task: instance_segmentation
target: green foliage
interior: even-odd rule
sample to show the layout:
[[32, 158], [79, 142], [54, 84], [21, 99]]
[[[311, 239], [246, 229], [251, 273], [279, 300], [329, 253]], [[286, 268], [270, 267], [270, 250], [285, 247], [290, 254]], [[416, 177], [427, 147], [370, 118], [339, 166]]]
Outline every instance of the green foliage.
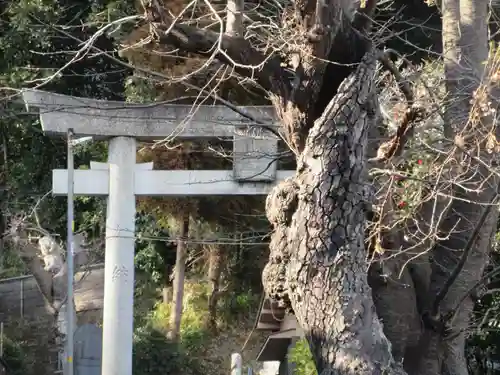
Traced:
[[[51, 80], [39, 88], [63, 94], [111, 100], [127, 100], [146, 103], [161, 99], [155, 85], [138, 77], [126, 78], [132, 74], [130, 70], [94, 50], [58, 74], [53, 75], [72, 58], [85, 40], [104, 24], [135, 12], [133, 0], [18, 0], [0, 2], [0, 85], [13, 90], [2, 90], [3, 100], [0, 106], [2, 116], [0, 122], [1, 134], [6, 140], [0, 139], [7, 156], [2, 171], [4, 180], [0, 182], [4, 192], [0, 198], [2, 214], [25, 214], [35, 221], [34, 206], [43, 227], [64, 237], [66, 222], [66, 198], [54, 198], [48, 193], [51, 188], [51, 169], [66, 167], [66, 148], [64, 138], [48, 138], [42, 132], [38, 115], [24, 116], [25, 108], [18, 103], [17, 89], [36, 86], [49, 76]], [[145, 309], [158, 296], [157, 289], [167, 283], [175, 260], [175, 252], [171, 243], [167, 241], [169, 232], [151, 215], [139, 214], [137, 219], [137, 235], [136, 261], [138, 286], [136, 303], [142, 305], [135, 310], [137, 316], [134, 352], [134, 374], [199, 374], [200, 364], [191, 357], [198, 357], [208, 342], [215, 338], [204, 329], [207, 315], [208, 290], [205, 284], [187, 286], [180, 344], [173, 344], [164, 338], [171, 307], [159, 303], [151, 314], [144, 314]], [[93, 237], [103, 236], [105, 205], [103, 198], [77, 197], [75, 204], [77, 230], [93, 231]], [[107, 148], [104, 142], [89, 142], [75, 148], [75, 163], [77, 167], [88, 168], [90, 160], [106, 160]], [[249, 293], [221, 300], [221, 305], [229, 307], [219, 318], [229, 320], [231, 314], [250, 314], [253, 296]], [[116, 49], [116, 41], [126, 35], [128, 24], [114, 28], [94, 42], [94, 46], [106, 52]], [[4, 254], [5, 276], [13, 276], [24, 271], [18, 257], [7, 250]], [[220, 218], [220, 205], [228, 199], [221, 199], [205, 210]], [[20, 331], [15, 341], [20, 343], [27, 334]], [[233, 212], [242, 212], [237, 205]], [[200, 159], [206, 159], [206, 154], [200, 154]], [[253, 201], [246, 205], [254, 208]], [[37, 345], [45, 349], [48, 345]]]
[[135, 262], [138, 273], [142, 274], [149, 283], [152, 283], [159, 287], [168, 283], [172, 268], [175, 263], [175, 247], [172, 242], [168, 241], [169, 232], [156, 220], [154, 216], [145, 212], [141, 212], [136, 216], [137, 234]]
[[[14, 118], [8, 118], [0, 121], [3, 134], [6, 160], [3, 165], [4, 177], [0, 183], [6, 188], [1, 195], [2, 211], [13, 214], [23, 214], [29, 216], [33, 221], [35, 214], [40, 214], [39, 219], [42, 225], [46, 225], [46, 229], [50, 231], [56, 231], [60, 228], [64, 228], [63, 218], [64, 214], [64, 206], [57, 204], [57, 199], [50, 196], [51, 184], [51, 170], [64, 165], [64, 145], [58, 140], [52, 140], [40, 133], [37, 128], [39, 125], [38, 121], [31, 123], [24, 118], [22, 122]], [[13, 114], [22, 110], [16, 105], [8, 105], [6, 110]]]
[[27, 274], [28, 270], [18, 253], [9, 246], [4, 246], [1, 256], [0, 264], [1, 264], [0, 278], [7, 278], [14, 277], [22, 275]]
[[155, 102], [158, 97], [158, 93], [156, 89], [155, 84], [150, 80], [135, 76], [131, 76], [126, 80], [125, 85], [125, 92], [127, 101], [133, 103], [148, 103]]
[[26, 361], [26, 355], [19, 344], [11, 340], [7, 337], [3, 337], [3, 347], [4, 349], [3, 358], [7, 364], [10, 371], [7, 373], [10, 375], [25, 375], [27, 370], [25, 365]]
[[[50, 138], [43, 134], [38, 116], [21, 116], [27, 109], [18, 103], [20, 98], [16, 96], [17, 89], [37, 85], [50, 77], [41, 88], [45, 90], [71, 95], [116, 100], [123, 99], [124, 80], [129, 71], [114, 61], [101, 55], [87, 54], [87, 58], [78, 60], [57, 75], [52, 75], [70, 60], [81, 45], [81, 40], [85, 40], [96, 31], [96, 27], [85, 20], [92, 20], [93, 13], [132, 4], [132, 1], [114, 1], [92, 0], [82, 1], [59, 0], [13, 1], [0, 2], [0, 86], [2, 95], [0, 129], [0, 145], [3, 149], [0, 184], [1, 215], [7, 218], [11, 215], [22, 215], [33, 221], [37, 220], [46, 230], [64, 235], [66, 223], [65, 212], [65, 198], [51, 197], [51, 169], [66, 167], [66, 145], [62, 138]], [[90, 230], [96, 236], [100, 235], [104, 210], [102, 200], [95, 198], [78, 198], [75, 207], [75, 220], [80, 230]], [[90, 160], [101, 160], [106, 153], [104, 142], [91, 142], [76, 148], [75, 165], [89, 165]], [[110, 38], [103, 36], [96, 40], [95, 47], [108, 51], [115, 49]], [[113, 17], [112, 12], [108, 12], [108, 20]]]
[[[233, 298], [238, 305], [239, 314], [229, 315], [223, 308], [229, 304], [221, 301], [219, 320], [220, 332], [217, 334], [207, 328], [209, 286], [206, 282], [186, 281], [183, 304], [183, 313], [179, 340], [177, 344], [173, 344], [166, 339], [169, 328], [169, 321], [172, 305], [161, 302], [157, 302], [152, 310], [141, 320], [136, 319], [136, 357], [134, 365], [138, 368], [143, 365], [147, 370], [138, 370], [137, 374], [145, 374], [148, 370], [152, 373], [169, 374], [176, 370], [179, 363], [184, 364], [179, 374], [192, 374], [217, 375], [222, 373], [221, 367], [226, 366], [230, 354], [236, 347], [240, 347], [254, 324], [257, 303], [254, 304], [250, 301], [257, 301], [257, 297], [248, 294], [238, 295]], [[166, 352], [166, 357], [171, 359], [168, 363], [159, 358], [157, 353]], [[250, 316], [249, 311], [255, 313]], [[147, 342], [150, 347], [145, 348]]]
[[98, 0], [96, 1], [92, 1], [91, 4], [92, 10], [87, 18], [87, 22], [93, 23], [97, 25], [104, 25], [108, 23], [122, 18], [128, 15], [135, 14], [134, 4], [134, 0]]
[[[76, 230], [87, 232], [90, 238], [100, 238], [104, 235], [105, 229], [106, 203], [106, 199], [102, 197], [77, 196], [75, 199], [75, 222], [77, 226]], [[82, 169], [90, 169], [90, 161], [107, 161], [107, 142], [101, 141], [92, 141], [79, 144], [74, 149], [75, 168]], [[103, 259], [103, 254], [95, 253], [92, 262], [97, 262]]]
[[53, 321], [44, 317], [33, 320], [26, 320], [13, 316], [9, 316], [4, 322], [3, 340], [4, 352], [3, 358], [11, 371], [7, 374], [24, 375], [33, 375], [44, 374], [47, 369], [52, 368], [50, 361], [51, 356], [50, 347], [52, 343], [53, 337], [46, 329], [52, 328]]
[[244, 291], [239, 293], [228, 293], [223, 296], [219, 301], [219, 305], [220, 315], [223, 320], [229, 321], [236, 316], [243, 317], [247, 317], [254, 316], [257, 312], [256, 310], [259, 306], [261, 297], [251, 291]]
[[294, 375], [317, 375], [317, 372], [310, 349], [308, 343], [306, 339], [300, 339], [294, 346], [290, 351], [288, 358], [289, 363], [291, 363], [294, 368]]
[[198, 362], [185, 352], [182, 347], [166, 339], [165, 334], [149, 326], [145, 326], [136, 330], [134, 337], [134, 346], [133, 351], [134, 355], [133, 364], [133, 373], [136, 375], [156, 374], [169, 375], [176, 375], [180, 374], [187, 375], [195, 375], [202, 374]]
[[[208, 333], [205, 328], [208, 315], [208, 285], [201, 283], [186, 282], [184, 288], [183, 311], [180, 332], [180, 344], [186, 350], [193, 352], [200, 349], [207, 337]], [[154, 328], [166, 334], [169, 328], [169, 321], [172, 307], [171, 303], [166, 304], [161, 302], [157, 304], [151, 315], [150, 322]]]

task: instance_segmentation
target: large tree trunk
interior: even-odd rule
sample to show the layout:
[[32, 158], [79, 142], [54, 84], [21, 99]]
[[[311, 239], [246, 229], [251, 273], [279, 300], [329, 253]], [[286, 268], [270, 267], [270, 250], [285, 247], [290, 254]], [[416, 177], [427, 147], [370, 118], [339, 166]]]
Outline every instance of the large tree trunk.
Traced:
[[[171, 22], [151, 17], [157, 27], [160, 42], [204, 56], [212, 56], [233, 67], [236, 73], [254, 79], [268, 92], [282, 126], [282, 135], [297, 157], [297, 174], [277, 186], [268, 197], [266, 211], [273, 228], [270, 259], [263, 272], [263, 282], [267, 294], [294, 312], [308, 339], [320, 374], [398, 374], [404, 372], [394, 360], [386, 335], [394, 342], [393, 353], [414, 374], [438, 375], [444, 372], [462, 374], [465, 368], [463, 356], [464, 333], [449, 335], [449, 329], [436, 328], [436, 320], [450, 322], [447, 315], [462, 299], [451, 329], [465, 327], [472, 304], [466, 292], [482, 274], [489, 245], [494, 214], [488, 217], [467, 258], [462, 257], [470, 233], [482, 220], [476, 203], [466, 203], [456, 198], [443, 214], [442, 234], [460, 217], [459, 231], [453, 231], [445, 241], [423, 243], [432, 250], [431, 257], [423, 256], [413, 263], [401, 258], [383, 265], [393, 274], [401, 274], [400, 284], [374, 285], [376, 304], [385, 323], [385, 334], [375, 311], [371, 288], [368, 284], [364, 231], [366, 206], [375, 198], [362, 188], [368, 185], [366, 174], [366, 138], [374, 123], [377, 104], [373, 82], [375, 59], [372, 47], [365, 36], [371, 25], [370, 21], [376, 1], [368, 0], [353, 18], [353, 11], [359, 2], [338, 0], [294, 0], [295, 14], [283, 20], [284, 35], [295, 36], [290, 48], [281, 46], [268, 56], [248, 40]], [[464, 109], [451, 105], [447, 107], [447, 137], [463, 129], [470, 112], [469, 101], [480, 77], [487, 50], [485, 31], [487, 2], [478, 0], [445, 0], [445, 32], [450, 31], [444, 45], [453, 47], [449, 57], [454, 63], [446, 67], [450, 100], [467, 104]], [[452, 193], [474, 202], [487, 202], [496, 190], [495, 182], [479, 193], [462, 192], [454, 185]], [[443, 291], [454, 269], [460, 271], [450, 287]], [[390, 147], [397, 149], [404, 145], [403, 138], [396, 138]], [[420, 217], [425, 225], [430, 221], [424, 206]], [[469, 176], [478, 171], [484, 174], [473, 161]], [[467, 159], [461, 151], [456, 150], [456, 157]], [[475, 142], [474, 138], [466, 140], [467, 148]], [[425, 324], [424, 333], [419, 323], [421, 317]], [[462, 78], [463, 72], [474, 76]], [[436, 295], [444, 297], [437, 304]], [[221, 48], [213, 53], [215, 44]], [[459, 25], [460, 37], [455, 33]]]
[[170, 329], [168, 337], [173, 340], [177, 340], [179, 337], [182, 317], [185, 274], [185, 268], [187, 252], [186, 242], [189, 232], [189, 215], [187, 212], [182, 218], [180, 224], [181, 224], [179, 238], [177, 242], [176, 262], [174, 271], [173, 294], [173, 301], [170, 319]]
[[[370, 17], [376, 2], [372, 0], [366, 2], [366, 7], [353, 19], [354, 10], [358, 2], [334, 0], [324, 3], [308, 0], [295, 2], [295, 15], [297, 23], [298, 47], [283, 58], [276, 54], [268, 56], [255, 49], [249, 41], [191, 27], [184, 24], [155, 23], [160, 31], [160, 43], [172, 44], [180, 49], [210, 56], [214, 43], [219, 43], [221, 50], [214, 52], [219, 61], [232, 65], [237, 73], [257, 80], [261, 87], [269, 91], [288, 144], [298, 156], [297, 175], [276, 187], [267, 199], [267, 215], [275, 230], [272, 237], [270, 260], [263, 273], [264, 288], [269, 296], [281, 301], [294, 311], [308, 338], [319, 372], [323, 374], [349, 375], [356, 374], [401, 374], [403, 369], [393, 361], [389, 342], [376, 315], [366, 275], [366, 254], [364, 244], [365, 207], [370, 198], [364, 188], [367, 135], [376, 117], [376, 95], [374, 90], [375, 52], [364, 35], [371, 24]], [[328, 59], [339, 64], [327, 64]], [[163, 20], [170, 18], [163, 12]]]
[[275, 231], [272, 238], [270, 260], [263, 273], [263, 280], [267, 293], [274, 298], [290, 304], [308, 339], [319, 373], [341, 375], [346, 374], [395, 374], [401, 371], [392, 358], [389, 345], [376, 314], [366, 276], [366, 256], [364, 238], [365, 204], [368, 197], [362, 183], [365, 176], [365, 155], [368, 130], [375, 120], [375, 107], [373, 82], [375, 59], [373, 53], [367, 53], [355, 72], [340, 87], [337, 94], [311, 129], [304, 148], [298, 159], [297, 175], [276, 187], [268, 197], [266, 211]]

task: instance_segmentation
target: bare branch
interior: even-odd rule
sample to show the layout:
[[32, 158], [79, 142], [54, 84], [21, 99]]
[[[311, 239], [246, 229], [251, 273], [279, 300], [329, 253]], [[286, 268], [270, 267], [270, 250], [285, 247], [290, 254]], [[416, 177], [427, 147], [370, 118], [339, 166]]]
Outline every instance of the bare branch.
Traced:
[[[294, 74], [283, 69], [281, 59], [277, 54], [273, 53], [267, 56], [252, 46], [250, 42], [240, 37], [235, 37], [206, 29], [201, 29], [176, 22], [164, 14], [162, 10], [158, 11], [156, 8], [146, 7], [146, 17], [153, 26], [159, 43], [165, 45], [171, 45], [184, 51], [207, 57], [212, 57], [234, 68], [235, 72], [245, 77], [255, 79], [266, 90], [276, 95], [287, 97], [290, 89], [290, 83]], [[165, 20], [160, 23], [158, 18]], [[161, 18], [157, 14], [162, 14]]]
[[466, 262], [468, 257], [471, 252], [476, 241], [486, 220], [493, 208], [496, 208], [496, 203], [499, 197], [499, 190], [488, 204], [484, 207], [483, 211], [470, 236], [459, 261], [451, 274], [437, 294], [434, 300], [431, 313], [433, 318], [439, 315], [440, 307], [441, 302], [444, 300], [449, 290], [461, 272]]
[[42, 261], [38, 256], [38, 248], [33, 244], [25, 240], [19, 240], [15, 242], [18, 248], [19, 253], [32, 274], [35, 278], [42, 294], [49, 304], [52, 305], [54, 301], [52, 290], [52, 281], [53, 275], [49, 272], [45, 270]]
[[370, 160], [373, 161], [382, 161], [387, 160], [401, 153], [408, 139], [412, 136], [414, 128], [416, 122], [420, 120], [424, 117], [424, 109], [414, 104], [414, 96], [411, 88], [401, 75], [401, 74], [397, 68], [392, 62], [386, 53], [381, 52], [377, 55], [379, 60], [387, 70], [393, 74], [401, 91], [406, 99], [408, 107], [400, 124], [397, 129], [396, 134], [388, 141], [383, 143], [379, 148], [376, 157]]

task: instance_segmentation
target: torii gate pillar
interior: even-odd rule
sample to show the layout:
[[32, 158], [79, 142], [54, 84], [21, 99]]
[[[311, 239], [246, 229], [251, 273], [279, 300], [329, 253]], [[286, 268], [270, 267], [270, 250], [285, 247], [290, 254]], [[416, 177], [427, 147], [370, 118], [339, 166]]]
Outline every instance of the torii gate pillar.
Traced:
[[103, 324], [103, 341], [102, 374], [111, 375], [132, 375], [133, 324], [134, 270], [135, 226], [136, 200], [134, 189], [135, 184], [136, 158], [136, 139], [128, 137], [117, 137], [109, 140], [109, 192], [107, 204], [105, 270]]
[[[166, 106], [147, 106], [74, 97], [27, 89], [22, 95], [27, 106], [40, 109], [40, 118], [44, 132], [51, 134], [65, 135], [70, 127], [76, 136], [92, 136], [96, 139], [109, 140], [109, 154], [108, 163], [91, 163], [90, 170], [74, 170], [74, 196], [108, 196], [106, 228], [105, 274], [103, 332], [102, 375], [132, 375], [133, 321], [134, 270], [134, 259], [136, 196], [200, 196], [263, 195], [268, 194], [276, 182], [291, 176], [296, 172], [277, 169], [276, 156], [278, 150], [277, 139], [272, 135], [266, 139], [254, 139], [250, 137], [235, 138], [234, 128], [249, 125], [248, 120], [223, 106], [202, 106], [193, 114], [191, 106], [174, 105]], [[156, 140], [174, 134], [181, 139], [197, 139], [207, 137], [233, 137], [233, 170], [153, 171], [152, 163], [136, 164], [136, 140]], [[53, 195], [64, 195], [68, 193], [68, 170], [53, 170]], [[273, 107], [245, 107], [245, 111], [261, 122], [273, 122]]]

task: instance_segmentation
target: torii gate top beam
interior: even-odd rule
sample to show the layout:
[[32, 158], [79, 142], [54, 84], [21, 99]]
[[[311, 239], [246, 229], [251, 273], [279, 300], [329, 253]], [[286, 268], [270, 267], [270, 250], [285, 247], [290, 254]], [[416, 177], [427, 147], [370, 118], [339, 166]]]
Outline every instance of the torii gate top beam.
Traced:
[[[107, 139], [117, 137], [130, 137], [139, 140], [160, 140], [169, 137], [180, 139], [198, 139], [210, 137], [233, 137], [233, 180], [239, 182], [273, 182], [277, 176], [278, 138], [267, 130], [265, 138], [255, 138], [250, 135], [241, 136], [235, 133], [235, 128], [253, 125], [249, 120], [226, 106], [211, 106], [207, 105], [193, 106], [189, 105], [133, 104], [76, 97], [35, 90], [25, 90], [22, 95], [27, 108], [33, 107], [40, 110], [40, 119], [44, 133], [55, 135], [64, 135], [70, 128], [77, 137], [91, 136], [95, 139]], [[270, 106], [246, 106], [240, 108], [261, 123], [274, 124], [274, 108]], [[227, 192], [227, 185], [222, 191]]]
[[[36, 90], [25, 90], [23, 94], [23, 99], [28, 109], [35, 107], [40, 109], [40, 118], [44, 132], [51, 134], [67, 134], [68, 129], [72, 128], [75, 135], [79, 137], [86, 136], [92, 136], [97, 139], [121, 136], [133, 137], [139, 140], [155, 140], [162, 139], [170, 135], [181, 138], [228, 137], [234, 136], [234, 127], [251, 125], [250, 121], [226, 106], [219, 105], [194, 107], [190, 105], [133, 104], [121, 102], [99, 100], [69, 96]], [[275, 116], [272, 106], [245, 106], [240, 108], [257, 120], [267, 124], [273, 124]]]
[[[92, 163], [91, 170], [75, 171], [73, 184], [68, 184], [68, 170], [53, 171], [53, 192], [65, 195], [69, 192], [107, 196], [105, 290], [104, 297], [102, 375], [132, 375], [134, 275], [135, 215], [137, 195], [181, 196], [232, 195], [259, 195], [268, 193], [276, 180], [288, 177], [294, 171], [277, 171], [278, 143], [277, 138], [257, 139], [250, 137], [234, 137], [236, 127], [251, 125], [243, 116], [222, 106], [201, 106], [197, 108], [179, 105], [139, 105], [79, 98], [32, 90], [23, 92], [23, 99], [28, 107], [40, 108], [40, 118], [44, 132], [55, 134], [66, 134], [70, 127], [76, 136], [90, 136], [103, 139], [110, 138], [108, 163]], [[180, 138], [233, 137], [233, 170], [229, 171], [151, 171], [151, 163], [136, 165], [137, 139], [148, 140], [162, 139], [168, 136]], [[272, 107], [245, 107], [245, 111], [264, 123], [272, 123]]]

